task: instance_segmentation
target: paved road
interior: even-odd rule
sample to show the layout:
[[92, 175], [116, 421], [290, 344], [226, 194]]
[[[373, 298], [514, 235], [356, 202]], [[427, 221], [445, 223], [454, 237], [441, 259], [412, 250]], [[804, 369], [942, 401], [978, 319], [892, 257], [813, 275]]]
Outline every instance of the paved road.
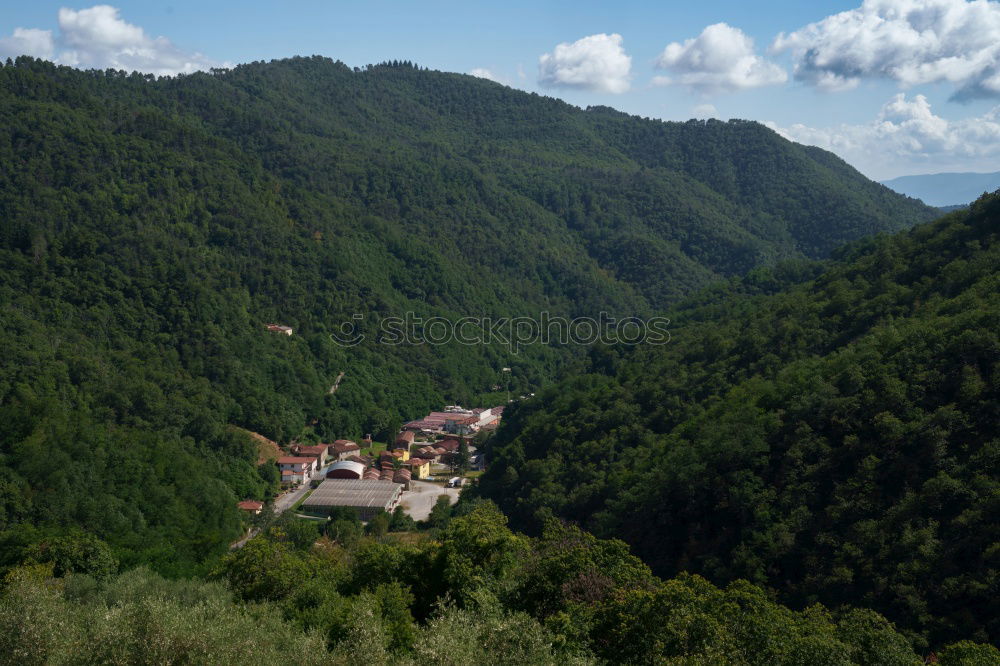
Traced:
[[[306, 483], [291, 492], [287, 492], [281, 495], [276, 499], [273, 504], [274, 515], [277, 516], [289, 509], [305, 495], [310, 489], [310, 484]], [[231, 550], [242, 548], [248, 540], [256, 536], [259, 530], [254, 527], [245, 537], [230, 545]], [[330, 465], [328, 465], [315, 475], [312, 479], [321, 479], [325, 478], [325, 474]]]
[[452, 504], [457, 503], [460, 489], [454, 488], [445, 488], [440, 485], [423, 481], [412, 481], [409, 491], [403, 493], [401, 505], [406, 513], [416, 521], [426, 520], [429, 516], [432, 508], [440, 495], [445, 494], [449, 496]]
[[286, 510], [290, 508], [310, 490], [310, 486], [307, 482], [294, 491], [284, 493], [275, 500], [273, 506], [275, 516], [279, 515]]

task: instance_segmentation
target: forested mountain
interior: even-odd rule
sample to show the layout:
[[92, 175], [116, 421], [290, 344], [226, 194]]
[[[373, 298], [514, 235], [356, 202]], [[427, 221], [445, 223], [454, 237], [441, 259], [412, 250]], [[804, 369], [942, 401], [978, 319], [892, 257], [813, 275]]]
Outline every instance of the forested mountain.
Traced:
[[863, 241], [844, 250], [831, 265], [801, 264], [759, 270], [698, 295], [674, 309], [671, 344], [633, 349], [594, 349], [592, 372], [553, 386], [505, 414], [505, 422], [491, 448], [492, 465], [479, 485], [479, 493], [498, 502], [517, 528], [535, 532], [552, 516], [572, 521], [600, 536], [623, 538], [659, 575], [696, 572], [719, 584], [742, 577], [773, 590], [779, 600], [798, 608], [810, 603], [862, 605], [881, 612], [916, 639], [939, 645], [958, 636], [1000, 642], [1000, 336], [1000, 192], [981, 198], [969, 208], [907, 232]]
[[[866, 179], [831, 154], [789, 143], [757, 123], [665, 123], [626, 116], [604, 108], [585, 110], [467, 76], [432, 72], [397, 63], [357, 70], [322, 58], [301, 58], [167, 79], [117, 72], [85, 72], [22, 57], [0, 68], [0, 260], [0, 539], [4, 558], [76, 527], [109, 541], [124, 564], [148, 563], [163, 573], [183, 573], [220, 549], [237, 531], [236, 499], [265, 496], [276, 484], [271, 466], [256, 468], [254, 446], [232, 424], [281, 441], [391, 433], [399, 422], [447, 401], [465, 402], [493, 388], [500, 367], [514, 366], [515, 390], [537, 385], [578, 356], [576, 349], [530, 348], [515, 358], [498, 346], [375, 345], [376, 319], [410, 310], [424, 316], [568, 314], [648, 314], [716, 279], [783, 259], [822, 257], [838, 244], [873, 232], [900, 229], [932, 214], [929, 209]], [[328, 337], [358, 313], [368, 338], [356, 347], [339, 347]], [[294, 327], [292, 338], [265, 332], [268, 321]]]

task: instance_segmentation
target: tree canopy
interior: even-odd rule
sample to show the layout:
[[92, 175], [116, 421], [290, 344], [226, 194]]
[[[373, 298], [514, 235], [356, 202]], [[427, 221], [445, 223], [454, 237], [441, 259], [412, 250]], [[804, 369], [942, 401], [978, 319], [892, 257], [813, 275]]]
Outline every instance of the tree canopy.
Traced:
[[[754, 122], [666, 123], [576, 107], [466, 76], [433, 72], [399, 61], [356, 70], [323, 58], [297, 58], [171, 78], [73, 69], [23, 57], [0, 67], [0, 347], [0, 539], [19, 550], [78, 527], [104, 540], [124, 567], [145, 563], [168, 575], [195, 571], [240, 533], [236, 500], [269, 498], [278, 480], [269, 468], [256, 469], [256, 448], [234, 424], [282, 443], [392, 434], [397, 425], [442, 404], [497, 400], [500, 368], [512, 367], [513, 391], [527, 392], [583, 360], [575, 346], [530, 347], [515, 355], [501, 345], [378, 345], [378, 319], [411, 311], [423, 317], [554, 315], [649, 314], [713, 280], [788, 257], [822, 257], [841, 242], [875, 231], [899, 229], [927, 216], [931, 210], [867, 180], [831, 155], [792, 144]], [[357, 316], [363, 343], [344, 347], [330, 339]], [[267, 322], [292, 326], [291, 338], [266, 332]]]
[[1000, 272], [1000, 196], [999, 192], [913, 231], [864, 241], [842, 251], [833, 264], [766, 268], [701, 293], [673, 311], [672, 342], [661, 347], [593, 350], [591, 372], [561, 382], [505, 413], [505, 423], [487, 447], [492, 463], [477, 491], [501, 505], [516, 527], [536, 535], [552, 516], [567, 520], [604, 537], [622, 538], [661, 576], [695, 572], [720, 585], [742, 578], [775, 591], [778, 599], [797, 608], [817, 601], [829, 606], [862, 605], [882, 613], [915, 639], [936, 645], [961, 638], [1000, 642], [1000, 607], [995, 588], [1000, 569], [1000, 438]]

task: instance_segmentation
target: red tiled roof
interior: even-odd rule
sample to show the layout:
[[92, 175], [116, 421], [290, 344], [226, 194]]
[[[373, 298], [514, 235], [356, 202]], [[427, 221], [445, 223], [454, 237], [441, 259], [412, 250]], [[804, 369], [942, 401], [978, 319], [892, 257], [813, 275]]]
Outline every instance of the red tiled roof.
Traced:
[[353, 451], [360, 451], [361, 447], [355, 443], [347, 440], [337, 440], [332, 446], [337, 453], [340, 454]]
[[278, 458], [276, 462], [279, 464], [295, 464], [312, 463], [315, 459], [311, 457], [305, 457], [287, 456], [285, 457]]
[[452, 412], [431, 412], [424, 418], [412, 421], [405, 424], [404, 428], [411, 429], [427, 429], [432, 430], [437, 429], [441, 429], [447, 421], [458, 419], [463, 419], [470, 416], [467, 414]]
[[238, 508], [243, 510], [252, 511], [259, 511], [264, 507], [262, 502], [248, 500], [242, 501], [237, 504]]

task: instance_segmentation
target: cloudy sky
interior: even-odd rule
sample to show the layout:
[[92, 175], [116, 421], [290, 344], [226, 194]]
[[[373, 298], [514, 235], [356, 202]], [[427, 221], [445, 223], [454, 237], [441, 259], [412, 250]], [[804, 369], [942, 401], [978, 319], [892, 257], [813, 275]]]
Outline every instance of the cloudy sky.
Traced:
[[580, 105], [602, 104], [647, 117], [678, 121], [693, 117], [746, 118], [762, 121], [788, 138], [832, 150], [874, 179], [917, 173], [1000, 170], [1000, 0], [739, 1], [707, 0], [698, 3], [514, 0], [496, 3], [395, 0], [174, 1], [119, 2], [113, 5], [69, 4], [36, 0], [0, 6], [0, 57], [27, 54], [82, 68], [117, 68], [169, 74], [287, 56], [321, 54], [355, 65], [402, 58], [435, 69], [468, 73]]

